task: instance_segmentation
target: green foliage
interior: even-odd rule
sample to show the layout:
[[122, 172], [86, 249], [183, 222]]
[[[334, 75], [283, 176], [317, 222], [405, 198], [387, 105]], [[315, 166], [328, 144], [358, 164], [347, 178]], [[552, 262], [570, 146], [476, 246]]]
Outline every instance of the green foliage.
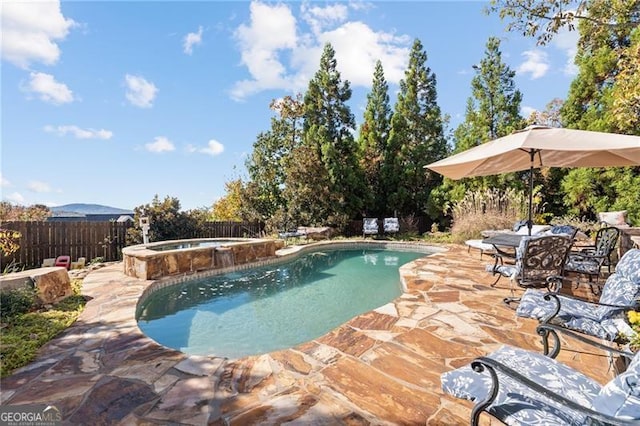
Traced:
[[140, 217], [145, 216], [149, 218], [150, 227], [149, 232], [149, 242], [179, 239], [193, 238], [197, 233], [209, 216], [209, 211], [202, 209], [196, 209], [184, 212], [180, 211], [180, 203], [177, 198], [166, 196], [162, 202], [156, 194], [150, 204], [139, 206], [134, 209], [134, 220], [135, 226], [127, 229], [127, 244], [137, 244], [143, 242], [142, 230], [139, 224]]
[[632, 134], [640, 135], [640, 25], [630, 35], [631, 42], [628, 48], [623, 51], [618, 62], [619, 72], [612, 88], [611, 95], [611, 108], [608, 112], [610, 119], [619, 133]]
[[399, 215], [426, 213], [430, 192], [442, 183], [442, 176], [436, 173], [427, 173], [422, 166], [446, 157], [448, 151], [444, 133], [445, 120], [437, 103], [436, 76], [426, 64], [427, 56], [420, 41], [416, 39], [410, 53], [409, 62], [404, 78], [400, 82], [400, 89], [392, 117], [388, 143], [381, 171], [381, 186], [384, 192], [386, 214], [393, 212]]
[[284, 223], [276, 224], [273, 217], [279, 216], [283, 218], [288, 215], [287, 198], [282, 195], [292, 159], [292, 151], [301, 144], [304, 107], [301, 94], [295, 97], [287, 96], [281, 99], [272, 101], [269, 108], [278, 113], [277, 117], [272, 117], [270, 130], [259, 134], [253, 147], [253, 151], [246, 164], [250, 179], [244, 186], [242, 191], [241, 210], [243, 218], [250, 220], [258, 220], [268, 222], [274, 222], [276, 229]]
[[0, 318], [3, 322], [8, 319], [27, 312], [30, 310], [34, 303], [36, 294], [34, 288], [21, 288], [19, 289], [9, 290], [0, 292]]
[[576, 3], [574, 0], [491, 0], [490, 5], [485, 9], [487, 13], [498, 12], [501, 19], [508, 19], [507, 31], [515, 31], [527, 36], [536, 37], [539, 45], [544, 45], [551, 41], [561, 28], [567, 28], [571, 31], [575, 30], [576, 22], [588, 20], [592, 22], [595, 29], [616, 26], [623, 27], [626, 23], [607, 19], [607, 16], [595, 16], [591, 13], [592, 9], [600, 8], [616, 10], [620, 10], [620, 4], [637, 4], [636, 0], [622, 0], [618, 1], [604, 0], [580, 1]]
[[212, 220], [217, 221], [242, 221], [242, 207], [244, 186], [241, 179], [237, 179], [225, 183], [226, 194], [215, 202], [212, 209]]
[[[10, 315], [2, 317], [3, 324], [2, 337], [0, 344], [0, 359], [2, 360], [0, 368], [0, 377], [6, 377], [14, 370], [27, 364], [33, 360], [42, 346], [73, 323], [81, 313], [86, 303], [85, 298], [80, 295], [81, 280], [77, 279], [71, 282], [74, 295], [68, 297], [49, 309], [35, 310], [28, 312], [29, 308], [20, 312], [16, 311]], [[32, 290], [32, 296], [26, 295], [25, 300], [34, 295]], [[3, 299], [2, 303], [3, 313], [5, 304]]]
[[562, 190], [566, 194], [565, 201], [568, 213], [580, 217], [585, 217], [591, 220], [596, 220], [598, 212], [606, 211], [627, 210], [629, 223], [640, 224], [640, 191], [636, 189], [640, 187], [640, 167], [627, 167], [625, 168], [577, 168], [570, 171], [562, 181]]

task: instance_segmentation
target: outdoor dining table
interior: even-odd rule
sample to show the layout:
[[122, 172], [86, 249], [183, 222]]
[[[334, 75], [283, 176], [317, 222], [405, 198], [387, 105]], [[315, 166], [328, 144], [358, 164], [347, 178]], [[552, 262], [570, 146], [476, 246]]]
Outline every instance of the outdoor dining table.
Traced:
[[497, 246], [518, 247], [523, 236], [525, 235], [505, 233], [500, 233], [492, 236], [488, 238], [483, 239], [482, 242], [488, 244], [492, 244], [495, 248]]
[[[505, 257], [515, 258], [515, 249], [519, 246], [522, 239], [524, 235], [512, 233], [499, 233], [487, 238], [483, 239], [482, 242], [484, 243], [493, 245], [498, 255]], [[506, 251], [505, 250], [506, 247], [514, 249], [512, 252]]]

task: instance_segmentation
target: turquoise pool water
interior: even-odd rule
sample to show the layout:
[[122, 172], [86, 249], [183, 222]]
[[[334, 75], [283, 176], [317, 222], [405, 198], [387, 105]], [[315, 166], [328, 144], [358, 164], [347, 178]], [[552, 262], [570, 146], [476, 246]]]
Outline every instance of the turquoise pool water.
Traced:
[[294, 346], [321, 336], [358, 315], [384, 305], [399, 296], [402, 292], [398, 267], [427, 254], [414, 252], [366, 249], [352, 250], [339, 249], [321, 251], [302, 255], [291, 262], [185, 282], [154, 292], [138, 306], [137, 315], [139, 328], [148, 336], [163, 345], [189, 354], [212, 355], [233, 358], [264, 353]]

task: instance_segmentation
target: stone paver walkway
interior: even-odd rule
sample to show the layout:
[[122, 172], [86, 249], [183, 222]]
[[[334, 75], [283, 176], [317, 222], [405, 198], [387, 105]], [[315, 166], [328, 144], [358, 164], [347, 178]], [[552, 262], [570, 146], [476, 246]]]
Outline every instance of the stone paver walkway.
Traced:
[[[435, 425], [468, 424], [471, 404], [443, 394], [440, 389], [440, 374], [507, 344], [538, 351], [541, 347], [534, 320], [519, 318], [500, 301], [509, 294], [509, 281], [503, 278], [496, 288], [490, 288], [493, 278], [483, 270], [490, 257], [480, 261], [478, 252], [467, 253], [465, 245], [447, 245], [447, 251], [417, 260], [400, 269], [410, 291], [388, 305], [359, 316], [324, 336], [290, 349], [236, 360], [189, 356], [160, 346], [141, 333], [134, 318], [136, 303], [141, 293], [151, 282], [124, 276], [121, 262], [93, 271], [84, 280], [83, 293], [91, 298], [77, 322], [64, 333], [43, 347], [37, 360], [2, 380], [1, 404], [47, 403], [57, 406], [67, 424], [128, 424], [250, 425], [254, 424]], [[568, 339], [559, 359], [603, 383], [612, 377], [607, 358], [592, 347]]]

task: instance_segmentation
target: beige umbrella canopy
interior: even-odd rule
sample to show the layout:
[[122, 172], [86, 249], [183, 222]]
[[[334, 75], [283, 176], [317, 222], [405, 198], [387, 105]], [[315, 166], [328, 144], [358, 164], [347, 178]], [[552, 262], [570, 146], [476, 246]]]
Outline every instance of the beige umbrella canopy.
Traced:
[[[532, 126], [486, 143], [425, 166], [430, 169], [452, 179], [505, 173], [543, 167], [591, 167], [640, 166], [640, 136], [636, 136], [541, 126]], [[530, 173], [529, 190], [529, 230], [531, 226], [533, 183], [533, 173]]]

